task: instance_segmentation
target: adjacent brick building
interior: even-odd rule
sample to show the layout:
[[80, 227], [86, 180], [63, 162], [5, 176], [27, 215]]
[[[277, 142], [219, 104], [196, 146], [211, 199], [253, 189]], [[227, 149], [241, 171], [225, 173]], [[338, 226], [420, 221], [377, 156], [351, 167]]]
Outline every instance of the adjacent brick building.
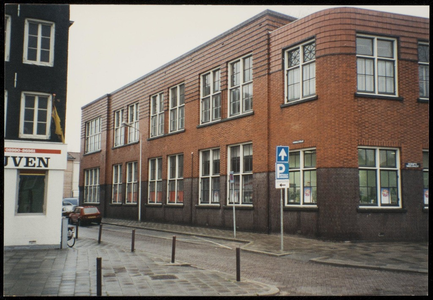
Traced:
[[290, 188], [284, 190], [284, 232], [336, 239], [422, 240], [428, 238], [428, 125], [429, 19], [351, 8], [334, 8], [319, 12], [298, 20], [269, 10], [263, 12], [191, 51], [111, 93], [97, 99], [82, 108], [82, 135], [80, 191], [81, 202], [98, 205], [105, 217], [190, 224], [204, 226], [233, 228], [232, 202], [236, 203], [236, 224], [239, 229], [263, 232], [278, 232], [280, 227], [280, 189], [275, 188], [275, 150], [278, 145], [290, 146]]

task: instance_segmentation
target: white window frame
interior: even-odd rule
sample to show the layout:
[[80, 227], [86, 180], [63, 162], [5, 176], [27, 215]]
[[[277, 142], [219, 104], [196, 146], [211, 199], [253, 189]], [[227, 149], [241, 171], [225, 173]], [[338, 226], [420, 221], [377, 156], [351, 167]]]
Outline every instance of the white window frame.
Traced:
[[[429, 199], [429, 150], [423, 150], [423, 199], [424, 207], [427, 208], [428, 208], [429, 204], [428, 197]], [[426, 179], [427, 177], [427, 181]]]
[[[24, 43], [23, 58], [23, 63], [28, 64], [33, 64], [43, 66], [47, 66], [52, 67], [54, 64], [54, 51], [55, 23], [41, 20], [31, 19], [25, 19]], [[29, 26], [30, 22], [38, 25], [37, 41], [36, 56], [36, 60], [30, 60], [28, 57], [29, 37]], [[50, 28], [49, 55], [49, 62], [41, 61], [41, 54], [42, 48], [41, 50], [42, 38], [42, 25], [51, 27]]]
[[[428, 61], [421, 61], [420, 56], [420, 46], [424, 46], [430, 47], [429, 46], [429, 43], [420, 42], [419, 44], [418, 42], [418, 54], [419, 74], [419, 84], [420, 90], [419, 95], [420, 99], [427, 100], [429, 100], [429, 56], [430, 58], [429, 48], [428, 49], [427, 53], [428, 51], [427, 57]], [[426, 91], [426, 95], [421, 94], [422, 89], [421, 86], [423, 87], [424, 91]], [[424, 80], [420, 79], [423, 78]]]
[[[359, 199], [359, 208], [397, 209], [402, 208], [401, 181], [400, 158], [400, 150], [396, 148], [378, 147], [358, 146], [358, 153], [360, 149], [367, 150], [374, 150], [375, 166], [358, 166], [358, 175], [360, 170], [374, 170], [376, 175], [376, 204], [373, 203], [361, 204], [361, 199]], [[382, 188], [381, 177], [381, 171], [395, 171], [397, 175], [396, 181], [397, 187], [397, 198], [398, 203], [395, 205], [382, 203], [382, 197], [381, 193]], [[380, 151], [395, 151], [396, 155], [395, 161], [396, 167], [380, 166]], [[360, 189], [361, 182], [359, 182], [358, 187]]]
[[[316, 41], [313, 39], [288, 49], [284, 52], [285, 84], [285, 102], [290, 103], [306, 99], [309, 99], [316, 96]], [[297, 59], [293, 62], [291, 53], [298, 53]], [[289, 84], [292, 87], [293, 89], [289, 88]]]
[[85, 153], [92, 153], [101, 150], [101, 118], [97, 117], [85, 123]]
[[138, 202], [138, 165], [137, 161], [133, 162], [130, 162], [126, 163], [126, 175], [125, 204], [137, 204]]
[[[220, 157], [221, 153], [220, 148], [213, 148], [200, 151], [200, 175], [199, 198], [199, 205], [220, 205], [221, 193], [220, 168]], [[209, 164], [208, 168], [209, 170], [207, 174], [205, 174], [204, 165], [204, 159], [205, 153], [209, 153], [209, 158], [208, 162]], [[206, 194], [208, 201], [205, 203], [204, 198], [203, 188], [205, 187], [204, 183], [205, 179], [208, 182]], [[214, 166], [218, 163], [218, 167]]]
[[[43, 93], [31, 92], [22, 92], [21, 99], [20, 125], [20, 130], [19, 137], [22, 138], [43, 139], [45, 140], [50, 138], [51, 123], [52, 113], [52, 95]], [[26, 96], [30, 97], [34, 97], [35, 101], [32, 109], [33, 111], [33, 118], [31, 121], [33, 124], [33, 133], [25, 133], [25, 127], [26, 119], [25, 121], [26, 113], [26, 105], [25, 107], [26, 100]], [[41, 124], [45, 124], [45, 134], [37, 134], [37, 127], [38, 123]], [[47, 99], [47, 108], [39, 108], [39, 102], [42, 97]], [[39, 122], [39, 113], [46, 113], [46, 118], [45, 122]], [[30, 114], [30, 108], [29, 111]]]
[[[289, 155], [289, 159], [290, 170], [289, 172], [290, 186], [288, 189], [284, 189], [284, 200], [285, 206], [313, 207], [317, 207], [317, 163], [318, 162], [314, 161], [314, 165], [306, 165], [305, 160], [306, 154], [314, 154], [315, 160], [317, 156], [317, 152], [315, 148], [308, 148], [304, 149], [298, 149], [290, 151]], [[293, 176], [295, 173], [299, 173], [299, 203], [290, 197], [290, 189], [294, 187], [296, 190], [296, 184]], [[316, 185], [309, 184], [305, 180], [305, 176], [306, 172], [310, 172], [312, 171], [316, 171]], [[299, 167], [297, 167], [293, 160], [290, 160], [290, 156], [294, 157], [295, 153], [299, 153]], [[315, 188], [315, 191], [312, 189]]]
[[10, 53], [11, 33], [11, 16], [7, 15], [5, 15], [5, 37], [4, 35], [5, 41], [5, 55], [4, 57], [5, 61], [9, 61], [10, 57]]
[[162, 92], [151, 96], [150, 105], [150, 137], [155, 137], [164, 135], [164, 95]]
[[200, 76], [200, 99], [201, 97], [200, 106], [200, 123], [204, 124], [220, 120], [221, 118], [221, 73], [220, 68], [217, 68], [205, 73]]
[[139, 141], [139, 103], [135, 103], [133, 104], [128, 106], [128, 143], [134, 143]]
[[[149, 177], [148, 198], [148, 204], [154, 204], [161, 205], [163, 201], [162, 192], [162, 158], [162, 157], [149, 159], [149, 174], [148, 179]], [[152, 197], [152, 190], [155, 193]], [[151, 167], [154, 166], [154, 169]]]
[[[372, 95], [391, 96], [398, 96], [398, 64], [397, 39], [393, 38], [358, 34], [356, 37], [356, 43], [358, 44], [358, 39], [372, 39], [372, 55], [362, 54], [358, 54], [358, 45], [356, 45], [357, 67], [357, 93], [360, 94]], [[380, 78], [391, 78], [388, 76], [379, 76], [378, 72], [379, 68], [379, 62], [392, 63], [393, 67], [393, 79], [392, 83], [394, 88], [394, 92], [379, 91], [380, 88], [383, 88], [383, 84], [379, 84]], [[392, 57], [378, 56], [378, 41], [392, 42]], [[363, 88], [361, 86], [363, 76], [368, 77], [366, 76], [373, 77], [373, 90], [367, 90], [367, 87]], [[363, 69], [362, 64], [363, 62], [372, 61], [373, 71], [372, 69], [373, 74], [361, 73]]]
[[[251, 189], [250, 201], [245, 201], [245, 190], [244, 185], [249, 182], [245, 179], [250, 177], [250, 184], [253, 185], [254, 178], [253, 177], [253, 144], [250, 142], [246, 143], [238, 144], [228, 146], [227, 159], [227, 164], [228, 175], [232, 170], [232, 152], [235, 147], [239, 147], [239, 172], [234, 172], [234, 177], [235, 183], [233, 184], [230, 183], [230, 176], [227, 176], [227, 206], [252, 206], [254, 202], [253, 197], [254, 190]], [[245, 146], [251, 146], [251, 171], [245, 169], [244, 152]], [[234, 191], [233, 193], [234, 201], [232, 201], [232, 184], [234, 187]], [[239, 183], [238, 189], [236, 189], [236, 181], [240, 182]]]
[[[248, 54], [230, 62], [229, 61], [228, 68], [228, 113], [229, 117], [233, 117], [247, 113], [253, 111], [253, 58], [252, 54]], [[234, 102], [232, 96], [232, 91], [236, 91], [234, 90], [239, 90], [239, 106], [236, 110], [233, 109], [238, 101]], [[239, 82], [234, 82], [235, 75], [233, 71], [233, 65], [239, 63]], [[246, 67], [245, 62], [249, 58], [251, 61], [251, 65], [249, 69], [251, 74], [247, 76], [245, 76]], [[244, 94], [248, 92], [248, 89], [250, 89], [250, 97], [245, 97]]]
[[114, 166], [113, 164], [112, 181], [112, 199], [111, 203], [114, 204], [122, 204], [123, 197], [122, 190], [122, 164], [115, 164]]
[[[183, 154], [174, 155], [168, 156], [167, 183], [167, 205], [183, 205], [184, 193], [183, 177], [184, 165], [184, 158]], [[175, 193], [173, 197], [171, 197], [171, 193]], [[170, 187], [170, 184], [173, 184], [173, 187]]]
[[84, 170], [84, 203], [99, 203], [100, 201], [100, 169], [98, 168], [91, 168], [93, 169], [88, 169]]
[[185, 84], [184, 83], [171, 87], [169, 90], [169, 128], [170, 132], [174, 132], [182, 130], [185, 128]]
[[114, 112], [114, 147], [116, 147], [121, 146], [125, 144], [125, 136], [124, 138], [125, 129], [123, 125], [124, 119], [124, 109], [120, 109]]

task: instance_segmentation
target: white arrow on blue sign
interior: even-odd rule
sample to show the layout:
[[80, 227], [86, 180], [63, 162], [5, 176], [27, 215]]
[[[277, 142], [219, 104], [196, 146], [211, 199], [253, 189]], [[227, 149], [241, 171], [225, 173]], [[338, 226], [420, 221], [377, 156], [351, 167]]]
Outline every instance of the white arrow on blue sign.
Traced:
[[287, 146], [277, 146], [276, 149], [276, 154], [275, 177], [275, 181], [276, 187], [277, 189], [288, 188], [289, 186], [289, 147]]

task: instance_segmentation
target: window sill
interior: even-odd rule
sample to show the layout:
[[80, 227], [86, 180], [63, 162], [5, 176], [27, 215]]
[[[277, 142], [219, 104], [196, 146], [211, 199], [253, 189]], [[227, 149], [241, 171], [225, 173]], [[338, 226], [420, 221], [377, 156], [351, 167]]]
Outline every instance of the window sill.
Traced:
[[173, 203], [168, 203], [164, 206], [166, 207], [173, 208], [183, 208], [184, 206], [184, 204], [182, 203], [177, 203], [179, 204]]
[[235, 120], [254, 115], [254, 111], [250, 111], [252, 112], [248, 112], [238, 115], [234, 116], [219, 120], [210, 122], [203, 124], [198, 125], [196, 128], [201, 128], [218, 124]]
[[147, 141], [151, 141], [157, 139], [178, 134], [183, 133], [187, 130], [183, 129], [178, 131], [177, 131], [161, 135], [153, 137], [148, 138]]
[[311, 97], [298, 100], [291, 101], [280, 105], [280, 108], [283, 108], [293, 106], [299, 104], [301, 104], [307, 102], [318, 100], [318, 96], [316, 95]]
[[285, 211], [296, 211], [313, 212], [318, 212], [319, 209], [317, 205], [298, 205], [294, 206], [290, 205], [285, 205], [283, 209]]
[[134, 206], [138, 205], [138, 203], [124, 203], [125, 206]]
[[195, 205], [195, 208], [200, 209], [220, 209], [221, 207], [221, 205], [219, 204], [198, 204], [200, 205]]
[[100, 205], [100, 202], [83, 202], [83, 206], [86, 205], [94, 206], [95, 205]]
[[[243, 210], [253, 210], [254, 208], [255, 207], [251, 204], [249, 205], [235, 205], [235, 209], [238, 210], [238, 209]], [[224, 209], [228, 209], [233, 210], [233, 206], [231, 205], [224, 205], [223, 207]]]
[[429, 99], [418, 98], [417, 101], [419, 103], [427, 103], [428, 104], [429, 103]]
[[364, 98], [374, 99], [387, 100], [400, 101], [401, 103], [404, 99], [403, 97], [393, 96], [388, 96], [373, 94], [368, 94], [354, 93], [355, 97]]
[[358, 213], [407, 213], [407, 209], [399, 208], [400, 207], [392, 208], [382, 208], [384, 207], [379, 208], [365, 207], [366, 208], [360, 207], [358, 207], [357, 210]]
[[139, 141], [135, 141], [135, 142], [128, 143], [116, 146], [114, 146], [110, 149], [114, 150], [120, 148], [126, 147], [127, 146], [139, 144]]
[[147, 203], [143, 205], [146, 207], [162, 207], [162, 203]]
[[102, 150], [101, 149], [96, 151], [84, 153], [83, 156], [91, 155], [94, 154], [102, 152]]

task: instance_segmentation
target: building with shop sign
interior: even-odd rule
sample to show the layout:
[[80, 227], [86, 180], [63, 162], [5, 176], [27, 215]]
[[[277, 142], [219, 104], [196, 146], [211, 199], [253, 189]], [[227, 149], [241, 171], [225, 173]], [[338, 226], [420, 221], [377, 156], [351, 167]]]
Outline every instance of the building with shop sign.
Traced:
[[67, 147], [64, 143], [66, 107], [68, 41], [69, 28], [72, 23], [69, 19], [69, 5], [50, 5], [6, 4], [5, 9], [5, 18], [4, 131], [4, 246], [60, 247], [61, 237], [63, 178], [67, 160]]

